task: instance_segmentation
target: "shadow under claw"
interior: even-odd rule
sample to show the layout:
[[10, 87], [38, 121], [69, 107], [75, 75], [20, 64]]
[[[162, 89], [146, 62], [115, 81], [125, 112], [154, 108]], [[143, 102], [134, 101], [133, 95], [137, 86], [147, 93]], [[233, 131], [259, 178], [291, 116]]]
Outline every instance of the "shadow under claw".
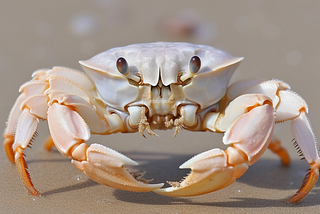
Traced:
[[[114, 190], [113, 194], [116, 199], [130, 203], [153, 205], [179, 205], [183, 204], [207, 206], [245, 208], [282, 207], [299, 207], [318, 206], [319, 203], [318, 196], [320, 194], [319, 183], [302, 201], [296, 204], [291, 204], [283, 203], [292, 195], [288, 195], [288, 198], [278, 199], [269, 199], [249, 197], [242, 195], [245, 197], [234, 197], [230, 196], [226, 201], [217, 201], [216, 197], [212, 197], [212, 202], [207, 200], [202, 203], [198, 198], [202, 196], [182, 198], [168, 197], [156, 194], [152, 192], [146, 193], [129, 192], [120, 190]], [[241, 178], [236, 181], [243, 184], [263, 189], [280, 190], [298, 190], [308, 167], [304, 161], [297, 160], [293, 160], [290, 166], [283, 166], [279, 160], [275, 159], [264, 159], [262, 158], [250, 168]], [[183, 155], [156, 153], [130, 152], [125, 154], [141, 164], [129, 169], [132, 172], [136, 172], [147, 171], [144, 179], [155, 179], [150, 183], [156, 183], [168, 181], [180, 181], [190, 170], [179, 170], [180, 165], [193, 156], [192, 154], [188, 155]], [[89, 178], [83, 182], [43, 192], [41, 196], [48, 196], [60, 193], [69, 192], [81, 189], [88, 188], [100, 185]], [[71, 160], [62, 158], [47, 158], [41, 159], [29, 160], [28, 164], [32, 165], [33, 163], [44, 162], [47, 164], [52, 163], [63, 164]], [[220, 190], [219, 195], [224, 190]], [[107, 188], [101, 185], [103, 188]]]

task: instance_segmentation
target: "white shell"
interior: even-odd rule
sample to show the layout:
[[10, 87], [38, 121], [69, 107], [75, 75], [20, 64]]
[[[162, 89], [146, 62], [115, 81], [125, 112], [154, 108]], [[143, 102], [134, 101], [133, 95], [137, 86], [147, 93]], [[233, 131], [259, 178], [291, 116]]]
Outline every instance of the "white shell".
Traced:
[[86, 61], [79, 61], [85, 71], [93, 80], [102, 99], [110, 106], [123, 110], [126, 105], [133, 102], [138, 102], [139, 88], [128, 83], [127, 78], [118, 71], [116, 65], [117, 58], [124, 57], [128, 63], [130, 74], [134, 76], [140, 75], [144, 84], [148, 84], [152, 86], [156, 86], [161, 78], [162, 84], [166, 86], [177, 83], [179, 76], [190, 76], [189, 65], [190, 59], [196, 54], [201, 60], [201, 67], [198, 73], [192, 77], [192, 82], [183, 87], [183, 95], [179, 95], [186, 99], [200, 105], [203, 109], [215, 103], [222, 98], [226, 91], [229, 80], [237, 66], [243, 58], [234, 57], [223, 51], [209, 46], [184, 43], [174, 43], [159, 42], [153, 43], [135, 44], [123, 47], [119, 47], [108, 50], [97, 55]]

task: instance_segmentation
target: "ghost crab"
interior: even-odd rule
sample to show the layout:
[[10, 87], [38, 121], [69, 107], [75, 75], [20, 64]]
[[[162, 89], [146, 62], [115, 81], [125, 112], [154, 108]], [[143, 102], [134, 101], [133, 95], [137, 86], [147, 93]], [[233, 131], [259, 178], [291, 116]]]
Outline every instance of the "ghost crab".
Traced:
[[[62, 67], [34, 71], [32, 80], [22, 85], [20, 89], [21, 94], [17, 99], [10, 113], [4, 136], [4, 147], [10, 161], [16, 164], [20, 176], [27, 190], [33, 195], [39, 195], [31, 181], [22, 151], [29, 145], [36, 133], [39, 119], [48, 120], [50, 135], [45, 145], [49, 150], [54, 144], [61, 154], [71, 159], [73, 164], [96, 182], [118, 189], [141, 192], [153, 191], [160, 194], [170, 196], [190, 196], [208, 193], [228, 186], [245, 173], [249, 166], [255, 163], [268, 148], [278, 154], [284, 164], [289, 164], [290, 160], [286, 151], [273, 136], [273, 128], [275, 123], [292, 119], [291, 127], [296, 144], [311, 168], [297, 193], [287, 201], [296, 202], [302, 199], [311, 190], [318, 178], [320, 164], [316, 140], [306, 116], [308, 110], [305, 101], [298, 95], [290, 90], [290, 86], [279, 80], [266, 80], [254, 79], [237, 82], [228, 87], [229, 80], [242, 59], [212, 47], [185, 43], [159, 43], [137, 44], [115, 48], [103, 52], [86, 61], [79, 61], [87, 75], [77, 71]], [[175, 128], [175, 136], [181, 128], [192, 131], [208, 131], [224, 133], [223, 143], [229, 146], [225, 151], [217, 148], [199, 154], [182, 164], [179, 168], [191, 168], [191, 172], [182, 182], [170, 182], [172, 187], [160, 189], [164, 184], [151, 184], [139, 174], [130, 174], [123, 166], [128, 165], [137, 165], [138, 163], [115, 151], [99, 144], [88, 145], [84, 142], [90, 138], [90, 134], [106, 135], [119, 132], [140, 132], [144, 137], [144, 132], [155, 136], [154, 129], [171, 129]]]

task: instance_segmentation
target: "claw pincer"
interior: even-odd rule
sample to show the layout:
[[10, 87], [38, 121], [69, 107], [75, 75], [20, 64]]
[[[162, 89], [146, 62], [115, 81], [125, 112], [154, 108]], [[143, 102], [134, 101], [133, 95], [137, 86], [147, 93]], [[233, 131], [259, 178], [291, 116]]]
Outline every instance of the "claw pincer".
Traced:
[[[155, 190], [157, 193], [170, 196], [189, 196], [203, 194], [221, 189], [231, 184], [245, 173], [249, 166], [256, 162], [268, 147], [272, 135], [275, 118], [274, 109], [268, 104], [264, 104], [264, 105], [254, 108], [237, 119], [226, 132], [223, 138], [224, 145], [229, 145], [228, 150], [215, 149], [204, 152], [194, 157], [183, 164], [179, 168], [191, 168], [192, 172], [178, 185], [164, 189]], [[252, 118], [260, 119], [258, 120], [252, 120]], [[262, 123], [257, 121], [263, 121]]]
[[72, 162], [76, 167], [82, 171], [89, 177], [93, 180], [101, 184], [102, 184], [119, 189], [130, 191], [142, 192], [146, 192], [154, 190], [162, 187], [164, 185], [162, 183], [158, 184], [150, 184], [139, 181], [130, 174], [124, 167], [124, 165], [138, 165], [138, 163], [123, 155], [118, 152], [111, 149], [98, 144], [92, 144], [87, 150], [87, 159], [82, 161], [72, 160]]
[[138, 163], [121, 154], [118, 152], [104, 146], [97, 144], [93, 144], [89, 146], [84, 142], [90, 138], [90, 131], [88, 126], [78, 113], [66, 106], [55, 103], [49, 108], [48, 115], [48, 120], [49, 128], [52, 134], [51, 136], [53, 141], [62, 154], [72, 159], [72, 163], [89, 177], [99, 183], [119, 189], [142, 192], [149, 191], [162, 187], [164, 184], [147, 184], [137, 181], [124, 167], [124, 165], [138, 165]]

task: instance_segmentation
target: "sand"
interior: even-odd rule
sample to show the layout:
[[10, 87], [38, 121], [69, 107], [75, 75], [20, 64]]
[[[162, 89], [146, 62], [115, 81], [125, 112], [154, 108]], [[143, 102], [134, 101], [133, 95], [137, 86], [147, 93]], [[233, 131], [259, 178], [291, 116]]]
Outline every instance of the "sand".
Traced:
[[[319, 83], [320, 53], [319, 41], [320, 35], [320, 4], [315, 1], [262, 1], [93, 1], [76, 0], [47, 2], [36, 0], [31, 3], [27, 1], [7, 1], [0, 6], [0, 74], [0, 130], [4, 129], [8, 114], [18, 94], [19, 85], [29, 80], [32, 72], [40, 68], [49, 68], [56, 65], [71, 67], [80, 70], [79, 60], [87, 59], [100, 52], [113, 47], [134, 43], [160, 41], [182, 41], [205, 44], [221, 48], [236, 56], [245, 57], [232, 81], [248, 78], [257, 77], [282, 79], [290, 84], [293, 90], [303, 96], [309, 105], [309, 117], [315, 132], [319, 137], [320, 121]], [[319, 199], [320, 189], [318, 183], [313, 189], [300, 203], [292, 205], [281, 202], [292, 196], [300, 186], [308, 166], [305, 161], [301, 161], [291, 143], [290, 122], [277, 125], [275, 132], [291, 155], [292, 163], [289, 167], [284, 167], [276, 156], [269, 151], [240, 178], [232, 185], [222, 190], [201, 196], [182, 198], [172, 198], [158, 195], [154, 193], [134, 193], [114, 189], [93, 182], [71, 164], [70, 160], [61, 155], [56, 149], [50, 152], [43, 150], [43, 142], [49, 133], [46, 122], [41, 122], [38, 130], [39, 136], [33, 144], [32, 149], [25, 149], [27, 162], [33, 183], [41, 193], [40, 197], [31, 196], [26, 191], [13, 164], [9, 162], [3, 150], [0, 148], [0, 213], [213, 213], [316, 213], [319, 209]], [[88, 143], [98, 142], [121, 152], [141, 164], [132, 170], [147, 170], [146, 178], [154, 178], [154, 183], [180, 180], [188, 171], [178, 169], [179, 165], [196, 154], [216, 147], [225, 148], [221, 140], [222, 134], [181, 131], [176, 138], [172, 138], [173, 131], [158, 131], [159, 137], [147, 136], [146, 140], [139, 134], [118, 134], [107, 136], [93, 136]]]

